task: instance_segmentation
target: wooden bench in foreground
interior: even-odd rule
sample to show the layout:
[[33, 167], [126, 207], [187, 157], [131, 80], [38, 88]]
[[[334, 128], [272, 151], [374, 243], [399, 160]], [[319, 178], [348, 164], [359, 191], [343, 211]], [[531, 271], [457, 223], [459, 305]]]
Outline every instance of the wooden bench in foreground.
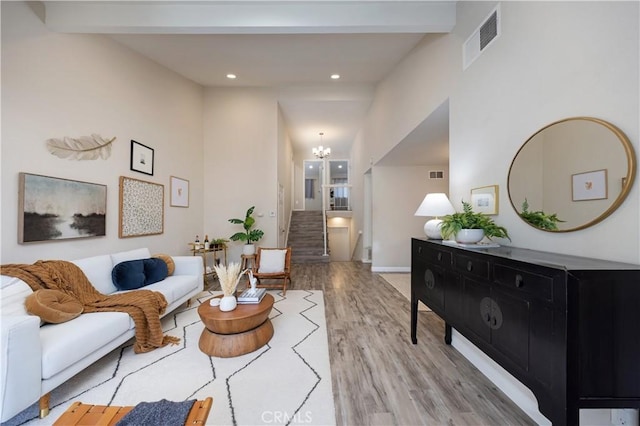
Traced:
[[[112, 406], [90, 405], [79, 402], [75, 402], [55, 421], [54, 426], [78, 426], [82, 425], [103, 426], [111, 426], [116, 424], [126, 414], [134, 408], [133, 406]], [[184, 426], [193, 425], [204, 425], [208, 417], [212, 404], [212, 398], [209, 397], [203, 400], [197, 400], [190, 411]]]

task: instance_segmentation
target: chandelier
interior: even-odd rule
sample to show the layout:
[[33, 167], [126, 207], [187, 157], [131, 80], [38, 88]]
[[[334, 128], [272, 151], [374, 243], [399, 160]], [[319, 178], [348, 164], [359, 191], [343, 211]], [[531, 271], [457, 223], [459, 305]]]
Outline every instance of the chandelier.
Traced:
[[320, 145], [316, 148], [315, 146], [312, 150], [312, 152], [318, 159], [323, 159], [331, 154], [331, 148], [327, 147], [323, 147], [322, 142], [322, 138], [324, 134], [323, 132], [319, 133], [320, 137], [320, 141], [321, 145]]

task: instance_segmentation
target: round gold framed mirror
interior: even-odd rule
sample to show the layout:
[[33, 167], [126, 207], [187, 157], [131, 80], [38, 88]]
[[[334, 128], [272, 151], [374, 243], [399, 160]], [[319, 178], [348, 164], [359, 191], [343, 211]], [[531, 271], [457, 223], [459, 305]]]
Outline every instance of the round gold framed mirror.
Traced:
[[633, 147], [625, 134], [610, 122], [591, 117], [573, 117], [554, 122], [537, 131], [520, 148], [510, 166], [508, 178], [508, 193], [511, 204], [523, 221], [536, 228], [550, 232], [568, 232], [583, 229], [602, 221], [617, 209], [627, 196], [633, 184], [636, 168], [636, 160]]

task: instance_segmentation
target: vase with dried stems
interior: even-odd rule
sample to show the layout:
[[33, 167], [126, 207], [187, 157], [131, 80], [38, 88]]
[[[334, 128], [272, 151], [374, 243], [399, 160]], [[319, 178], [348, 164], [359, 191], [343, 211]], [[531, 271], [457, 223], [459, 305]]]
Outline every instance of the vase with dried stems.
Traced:
[[228, 266], [220, 265], [214, 266], [223, 294], [219, 307], [221, 311], [231, 311], [235, 309], [237, 305], [237, 301], [235, 295], [236, 289], [241, 277], [247, 270], [241, 271], [241, 264], [232, 262]]

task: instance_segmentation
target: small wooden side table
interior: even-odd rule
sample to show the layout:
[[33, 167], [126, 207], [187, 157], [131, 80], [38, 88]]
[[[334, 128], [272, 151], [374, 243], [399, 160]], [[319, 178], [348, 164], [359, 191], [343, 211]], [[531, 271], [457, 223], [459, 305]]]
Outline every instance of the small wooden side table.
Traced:
[[249, 255], [242, 254], [241, 257], [241, 270], [248, 269], [246, 268], [253, 269], [255, 266], [255, 262], [256, 256], [255, 254]]
[[199, 340], [199, 347], [201, 351], [210, 356], [220, 357], [224, 358], [237, 356], [252, 352], [267, 344], [272, 337], [274, 332], [273, 326], [268, 317], [272, 309], [274, 302], [273, 296], [267, 293], [259, 304], [238, 304], [235, 310], [227, 312], [221, 311], [218, 306], [211, 306], [208, 300], [204, 301], [198, 308], [198, 313], [205, 326]]

